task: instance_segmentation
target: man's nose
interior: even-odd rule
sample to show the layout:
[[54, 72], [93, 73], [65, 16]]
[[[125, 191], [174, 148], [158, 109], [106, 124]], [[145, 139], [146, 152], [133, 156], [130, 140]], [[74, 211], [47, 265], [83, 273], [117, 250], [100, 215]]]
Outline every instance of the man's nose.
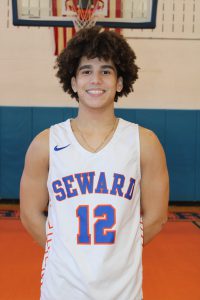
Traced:
[[94, 72], [92, 75], [91, 79], [91, 83], [96, 84], [100, 84], [102, 80], [101, 74], [98, 72]]

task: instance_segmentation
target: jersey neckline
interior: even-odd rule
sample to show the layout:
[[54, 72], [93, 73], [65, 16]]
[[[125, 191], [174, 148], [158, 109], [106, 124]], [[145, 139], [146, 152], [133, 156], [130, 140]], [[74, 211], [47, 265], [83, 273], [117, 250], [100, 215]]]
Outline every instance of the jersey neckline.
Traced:
[[66, 122], [68, 129], [69, 136], [71, 140], [77, 148], [78, 149], [84, 154], [86, 154], [92, 156], [96, 155], [96, 156], [104, 152], [105, 151], [113, 144], [117, 137], [121, 126], [122, 120], [123, 119], [119, 118], [117, 119], [119, 120], [116, 128], [111, 138], [108, 142], [103, 148], [96, 152], [92, 152], [86, 149], [86, 148], [81, 145], [75, 136], [72, 129], [71, 124], [71, 120], [73, 119], [68, 119]]

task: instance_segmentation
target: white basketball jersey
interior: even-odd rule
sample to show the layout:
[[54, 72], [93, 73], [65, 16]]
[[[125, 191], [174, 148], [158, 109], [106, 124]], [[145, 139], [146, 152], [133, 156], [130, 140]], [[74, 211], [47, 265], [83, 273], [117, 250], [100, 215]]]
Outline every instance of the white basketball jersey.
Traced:
[[97, 153], [91, 153], [81, 146], [74, 135], [69, 120], [50, 127], [50, 162], [48, 182], [49, 195], [50, 199], [46, 226], [47, 234], [46, 249], [43, 262], [41, 293], [41, 300], [142, 300], [142, 224], [140, 214], [140, 149], [138, 125], [120, 119], [117, 128], [113, 136], [107, 145]]

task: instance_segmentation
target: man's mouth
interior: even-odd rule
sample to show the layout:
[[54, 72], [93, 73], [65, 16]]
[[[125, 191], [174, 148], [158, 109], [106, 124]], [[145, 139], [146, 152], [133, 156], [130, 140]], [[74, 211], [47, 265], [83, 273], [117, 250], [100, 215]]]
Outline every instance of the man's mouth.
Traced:
[[88, 92], [86, 93], [93, 95], [100, 95], [104, 93], [105, 91], [106, 90], [98, 89], [90, 89], [85, 91]]

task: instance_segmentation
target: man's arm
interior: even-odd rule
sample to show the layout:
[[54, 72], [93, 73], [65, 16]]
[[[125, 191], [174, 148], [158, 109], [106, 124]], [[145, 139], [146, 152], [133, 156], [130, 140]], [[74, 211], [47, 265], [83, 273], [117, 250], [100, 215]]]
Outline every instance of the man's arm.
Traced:
[[45, 247], [46, 239], [45, 227], [46, 219], [44, 211], [47, 206], [48, 202], [48, 197], [47, 182], [48, 172], [49, 150], [49, 134], [48, 130], [45, 130], [36, 137], [31, 144], [27, 152], [25, 161], [25, 165], [21, 180], [20, 187], [20, 214], [21, 220], [23, 224], [26, 229], [39, 244], [43, 247]]
[[165, 155], [162, 147], [158, 139], [155, 134], [151, 131], [147, 129], [140, 127], [141, 160], [141, 204], [143, 221], [144, 237], [144, 245], [153, 239], [153, 237], [159, 233], [167, 220], [167, 213], [169, 197], [169, 181], [167, 168], [166, 163]]

